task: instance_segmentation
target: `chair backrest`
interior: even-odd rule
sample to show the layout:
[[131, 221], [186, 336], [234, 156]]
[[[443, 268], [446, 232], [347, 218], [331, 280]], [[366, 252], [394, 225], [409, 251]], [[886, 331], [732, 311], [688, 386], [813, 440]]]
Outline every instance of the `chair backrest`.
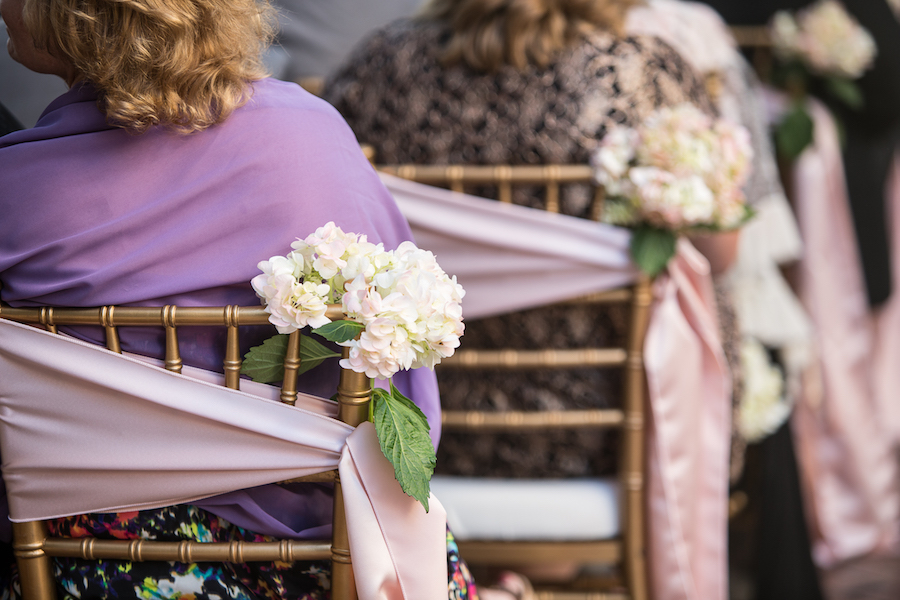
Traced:
[[544, 165], [378, 165], [377, 170], [416, 182], [447, 188], [457, 192], [463, 192], [476, 186], [491, 186], [496, 188], [496, 199], [503, 203], [513, 203], [513, 186], [539, 186], [544, 188], [543, 208], [549, 212], [560, 213], [560, 185], [577, 184], [591, 185], [594, 189], [590, 215], [593, 220], [599, 220], [602, 214], [605, 195], [603, 188], [595, 183], [593, 169], [587, 165], [563, 164]]
[[[622, 429], [619, 474], [621, 539], [589, 545], [580, 544], [572, 556], [604, 556], [622, 564], [631, 599], [643, 600], [649, 597], [645, 553], [645, 492], [646, 470], [645, 444], [646, 386], [643, 358], [643, 347], [652, 299], [649, 279], [641, 278], [635, 285], [571, 300], [566, 305], [590, 304], [602, 309], [608, 305], [626, 303], [630, 306], [626, 344], [614, 348], [467, 350], [465, 344], [450, 358], [442, 362], [440, 369], [505, 369], [514, 370], [576, 368], [620, 368], [624, 370], [623, 403], [621, 408], [532, 412], [444, 411], [442, 419], [444, 430], [507, 432], [545, 431], [551, 428], [618, 428]], [[598, 221], [602, 213], [604, 192], [593, 180], [593, 170], [586, 165], [510, 166], [450, 165], [394, 165], [377, 167], [381, 171], [406, 179], [463, 192], [475, 186], [495, 186], [500, 202], [512, 202], [512, 186], [543, 186], [545, 210], [559, 213], [559, 186], [563, 184], [583, 184], [595, 187], [591, 216]], [[497, 554], [512, 558], [512, 547], [508, 542], [467, 543], [459, 541], [461, 553], [470, 563], [493, 562]], [[559, 544], [532, 544], [520, 556], [558, 558]]]
[[[87, 559], [178, 561], [223, 561], [234, 562], [269, 561], [332, 560], [332, 599], [353, 600], [357, 597], [350, 559], [350, 548], [339, 476], [336, 470], [295, 480], [291, 482], [334, 482], [333, 536], [331, 540], [304, 541], [207, 543], [195, 542], [164, 542], [49, 538], [45, 524], [41, 521], [13, 524], [14, 550], [19, 566], [23, 596], [27, 599], [51, 599], [56, 597], [50, 557], [76, 557]], [[261, 306], [181, 307], [170, 305], [159, 307], [107, 306], [95, 308], [74, 308], [52, 307], [14, 308], [0, 303], [0, 318], [42, 326], [55, 334], [60, 326], [102, 326], [105, 330], [107, 348], [121, 354], [119, 330], [122, 326], [160, 327], [165, 329], [165, 369], [176, 372], [182, 371], [182, 361], [179, 345], [179, 330], [184, 327], [217, 326], [227, 330], [223, 371], [227, 388], [239, 389], [241, 364], [239, 333], [241, 327], [268, 324], [268, 315]], [[371, 388], [370, 381], [364, 374], [342, 369], [337, 387], [338, 419], [355, 427], [367, 419]], [[300, 332], [294, 332], [289, 338], [280, 397], [282, 402], [293, 406], [297, 398], [297, 378], [300, 365]], [[345, 318], [340, 305], [330, 305], [326, 314], [332, 321]]]
[[773, 52], [773, 43], [769, 28], [765, 26], [745, 26], [736, 25], [730, 26], [730, 30], [738, 45], [748, 56], [754, 69], [762, 80], [768, 80], [772, 70], [774, 57]]

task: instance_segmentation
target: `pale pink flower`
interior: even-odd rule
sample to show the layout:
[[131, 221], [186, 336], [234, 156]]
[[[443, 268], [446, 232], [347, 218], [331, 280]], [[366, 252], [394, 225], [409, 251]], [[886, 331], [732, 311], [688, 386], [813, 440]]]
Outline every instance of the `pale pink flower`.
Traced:
[[770, 27], [775, 51], [782, 58], [802, 60], [813, 71], [822, 75], [830, 75], [854, 79], [858, 78], [871, 67], [877, 54], [877, 47], [871, 34], [856, 21], [838, 0], [820, 0], [798, 12], [795, 18], [783, 11], [776, 14]]
[[[645, 222], [659, 227], [677, 230], [703, 225], [724, 228], [734, 227], [741, 222], [733, 216], [739, 212], [742, 220], [744, 215], [741, 190], [748, 177], [752, 156], [749, 133], [745, 129], [722, 120], [714, 120], [691, 104], [661, 108], [627, 134], [617, 127], [609, 133], [615, 136], [606, 149], [603, 144], [593, 158], [597, 179], [605, 184], [608, 195], [622, 201], [609, 203], [604, 218], [607, 222], [630, 226]], [[630, 156], [629, 163], [623, 172], [612, 154], [612, 149], [621, 157]], [[634, 145], [629, 152], [619, 147], [627, 143]], [[733, 205], [739, 197], [738, 209]]]

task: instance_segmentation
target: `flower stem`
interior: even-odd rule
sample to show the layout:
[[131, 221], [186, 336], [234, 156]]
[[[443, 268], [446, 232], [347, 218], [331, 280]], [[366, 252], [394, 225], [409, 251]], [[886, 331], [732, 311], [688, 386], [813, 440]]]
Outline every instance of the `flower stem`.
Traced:
[[[373, 394], [370, 399], [368, 406], [368, 418], [369, 422], [374, 422], [374, 407], [375, 399]], [[375, 383], [374, 379], [371, 379], [370, 382], [373, 391], [375, 387]]]

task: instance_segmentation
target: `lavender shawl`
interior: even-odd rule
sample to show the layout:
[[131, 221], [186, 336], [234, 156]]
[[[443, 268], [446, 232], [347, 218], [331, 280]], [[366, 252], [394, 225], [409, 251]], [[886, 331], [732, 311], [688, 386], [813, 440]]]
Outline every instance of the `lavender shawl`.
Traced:
[[[12, 305], [98, 306], [111, 304], [250, 305], [259, 302], [249, 285], [260, 261], [289, 251], [291, 242], [331, 220], [346, 231], [368, 234], [369, 240], [393, 248], [412, 235], [405, 220], [361, 152], [349, 127], [331, 106], [290, 84], [269, 79], [254, 83], [252, 98], [220, 125], [186, 136], [158, 127], [138, 136], [109, 125], [97, 105], [97, 92], [90, 84], [78, 85], [49, 104], [34, 128], [0, 137], [0, 278], [3, 300]], [[197, 504], [239, 525], [261, 533], [298, 537], [316, 536], [331, 517], [327, 491], [311, 486], [284, 488], [265, 486], [203, 501]], [[439, 437], [439, 401], [434, 373], [420, 369], [394, 381], [421, 407], [430, 420], [435, 445]], [[222, 370], [204, 348], [218, 332], [199, 332], [192, 337], [184, 332], [182, 350], [186, 363]], [[162, 356], [162, 339], [154, 333], [122, 330], [123, 349], [151, 356]], [[329, 397], [336, 379], [316, 370], [300, 385], [303, 391]], [[99, 342], [100, 332], [84, 329], [71, 332], [80, 337]]]

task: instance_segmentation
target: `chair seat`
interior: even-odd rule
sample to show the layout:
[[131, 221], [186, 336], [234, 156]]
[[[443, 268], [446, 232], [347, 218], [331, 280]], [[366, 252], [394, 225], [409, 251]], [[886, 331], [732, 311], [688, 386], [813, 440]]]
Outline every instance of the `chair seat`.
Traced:
[[433, 476], [430, 488], [446, 509], [448, 524], [457, 539], [462, 541], [476, 540], [517, 541], [603, 540], [615, 537], [620, 533], [618, 502], [618, 485], [615, 479], [518, 480], [514, 479], [470, 478], [447, 476]]

